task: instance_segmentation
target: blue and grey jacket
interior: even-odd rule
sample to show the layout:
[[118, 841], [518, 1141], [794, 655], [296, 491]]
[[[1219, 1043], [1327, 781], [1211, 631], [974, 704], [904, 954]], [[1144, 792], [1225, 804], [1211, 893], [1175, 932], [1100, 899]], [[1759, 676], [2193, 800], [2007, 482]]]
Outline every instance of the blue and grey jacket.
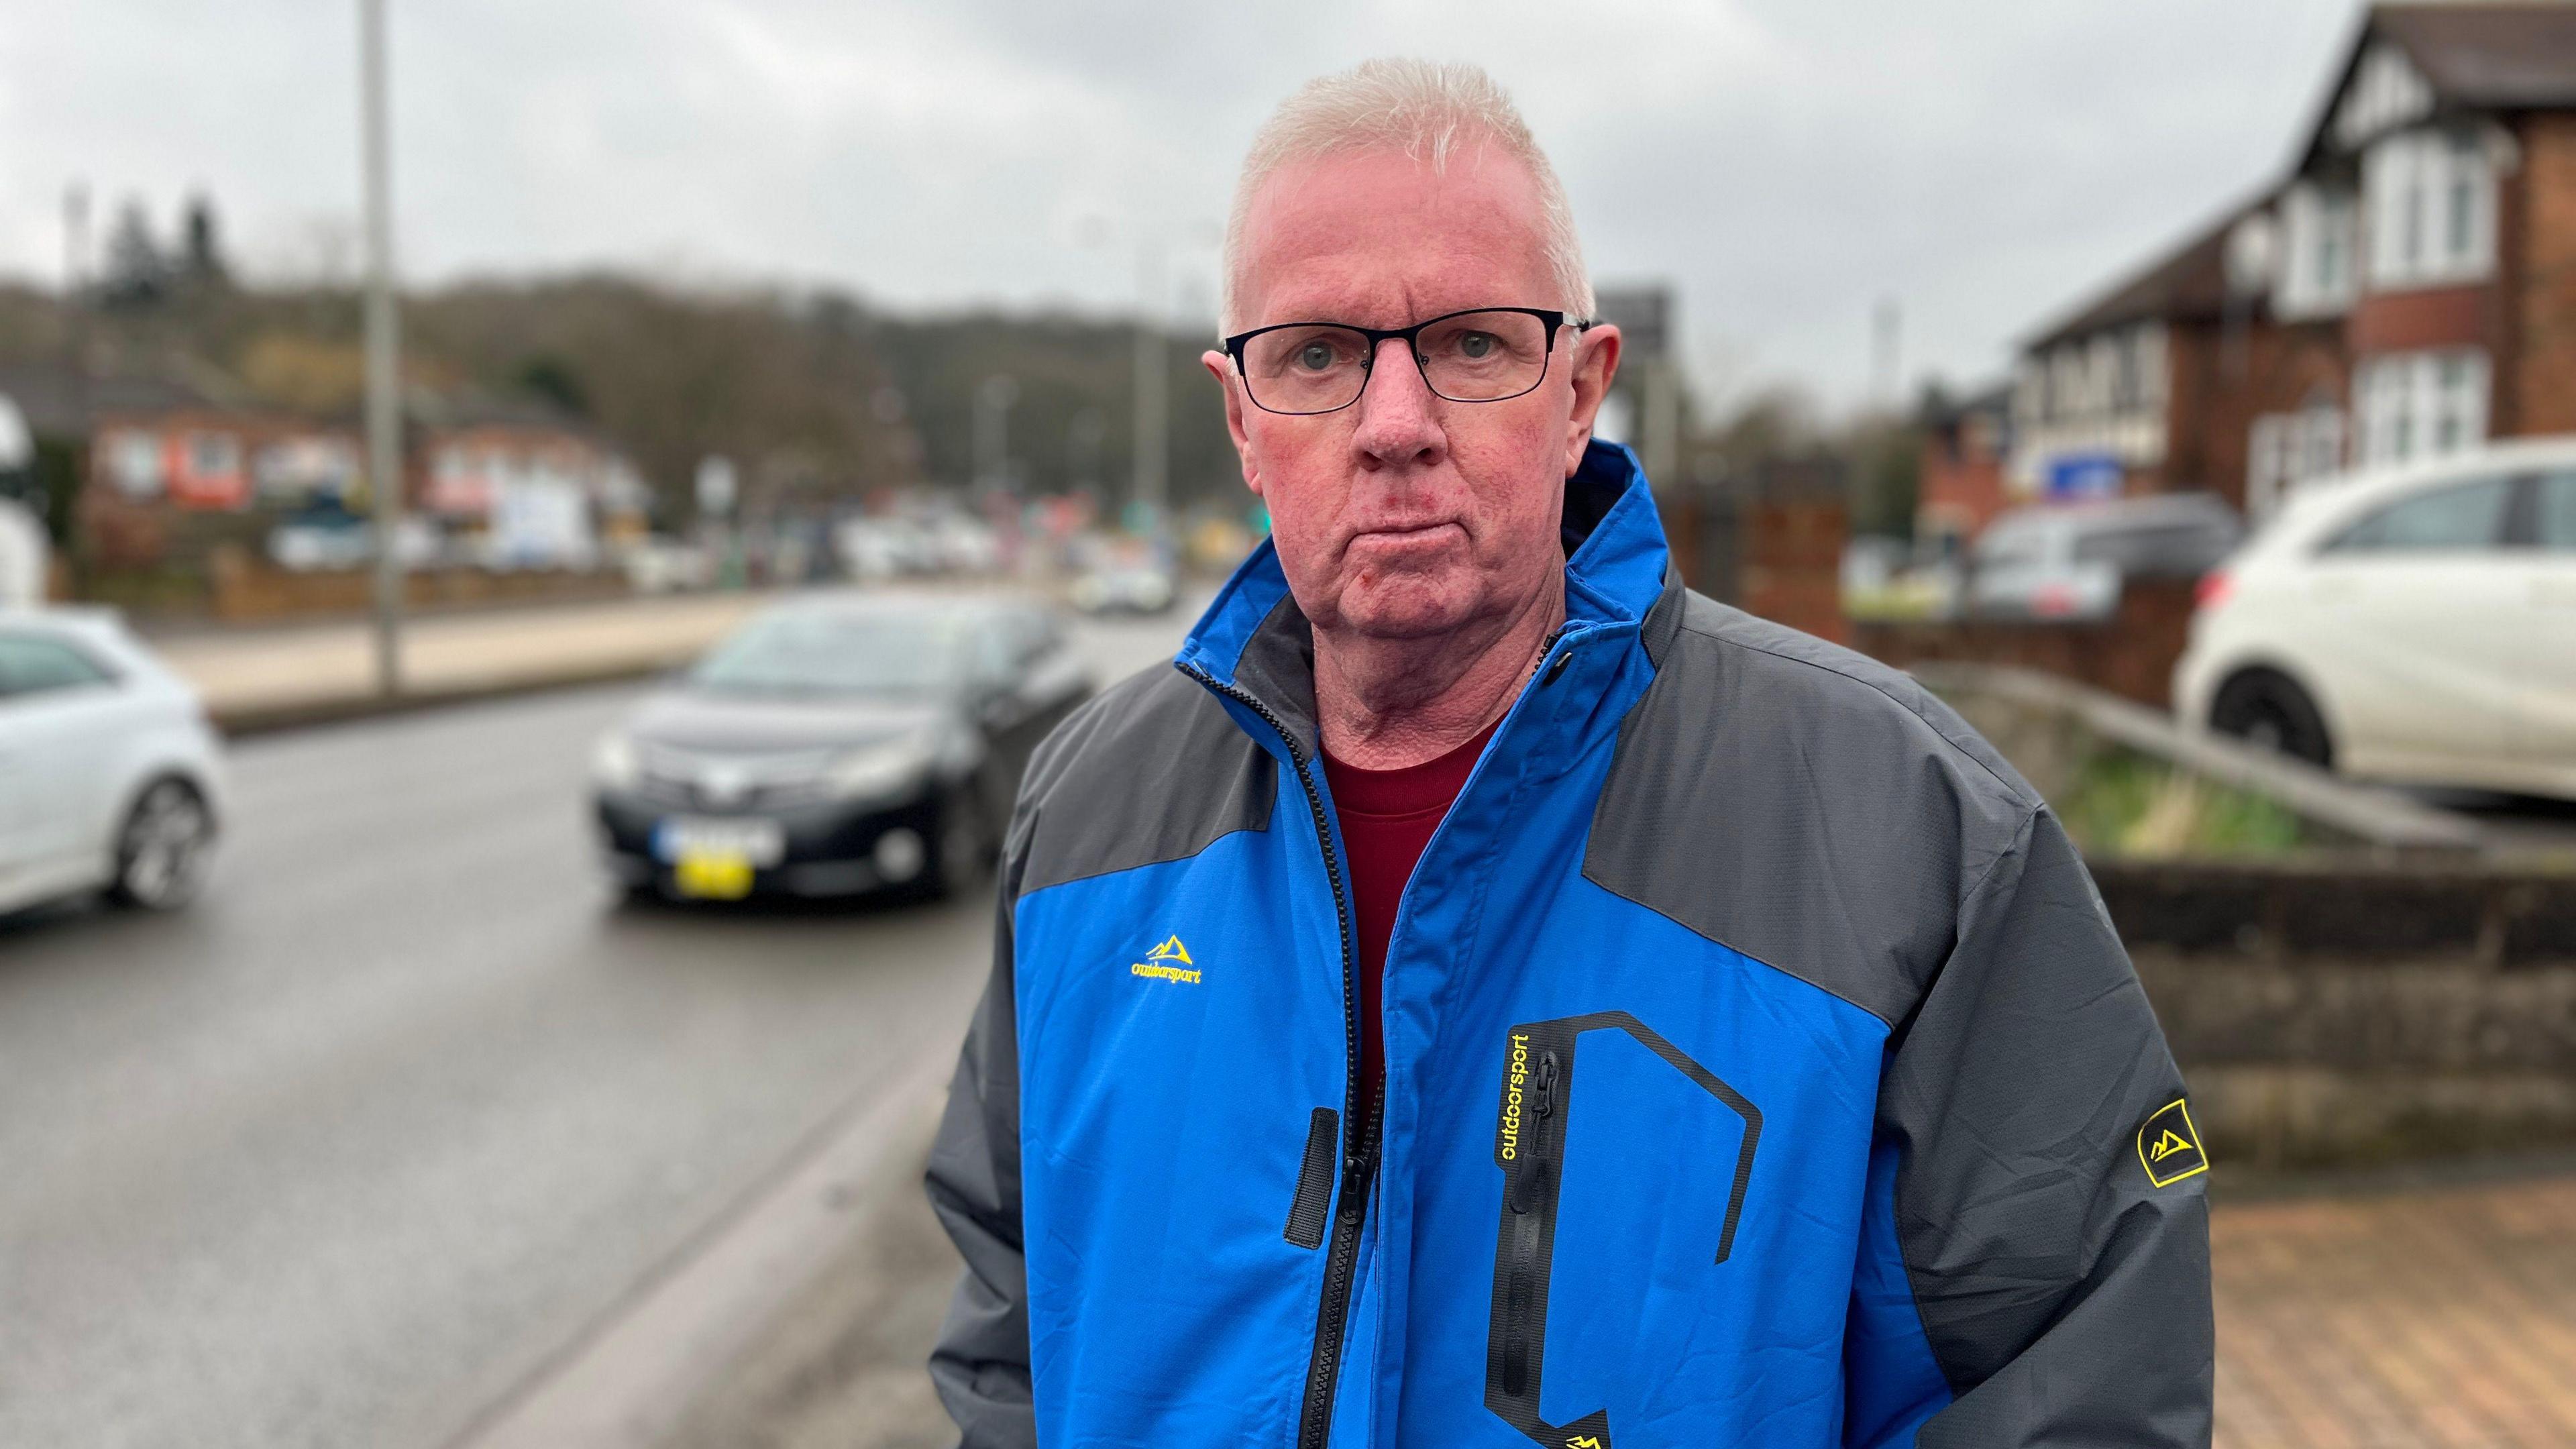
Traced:
[[1596, 442], [1567, 490], [1567, 622], [1493, 737], [1407, 886], [1385, 965], [1383, 1110], [1358, 1100], [1354, 922], [1312, 706], [1311, 636], [1267, 544], [1223, 588], [1173, 663], [1109, 689], [1054, 732], [1029, 771], [1006, 846], [994, 974], [967, 1041], [928, 1176], [932, 1200], [967, 1261], [931, 1370], [968, 1446], [1486, 1447], [2206, 1445], [2213, 1363], [2203, 1164], [2177, 1068], [2081, 862], [2046, 805], [1963, 721], [1896, 671], [1683, 590], [1633, 455]]

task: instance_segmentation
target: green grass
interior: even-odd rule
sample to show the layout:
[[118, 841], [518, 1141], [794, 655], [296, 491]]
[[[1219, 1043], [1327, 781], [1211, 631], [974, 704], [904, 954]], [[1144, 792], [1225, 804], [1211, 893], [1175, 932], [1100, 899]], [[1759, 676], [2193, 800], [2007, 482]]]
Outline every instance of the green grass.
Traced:
[[2241, 857], [2279, 855], [2310, 842], [2297, 815], [2267, 797], [2213, 783], [2161, 761], [2126, 751], [2107, 749], [2097, 752], [2078, 769], [2063, 799], [2052, 802], [2073, 839], [2089, 854], [2155, 858], [2195, 856]]

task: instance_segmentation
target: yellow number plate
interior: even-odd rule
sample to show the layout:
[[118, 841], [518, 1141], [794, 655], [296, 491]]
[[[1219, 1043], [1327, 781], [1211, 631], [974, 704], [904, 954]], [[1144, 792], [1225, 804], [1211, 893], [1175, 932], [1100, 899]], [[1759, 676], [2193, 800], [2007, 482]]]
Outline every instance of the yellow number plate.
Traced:
[[708, 899], [741, 899], [751, 892], [755, 870], [747, 853], [740, 851], [700, 849], [682, 849], [674, 863], [674, 884], [679, 894], [685, 897]]

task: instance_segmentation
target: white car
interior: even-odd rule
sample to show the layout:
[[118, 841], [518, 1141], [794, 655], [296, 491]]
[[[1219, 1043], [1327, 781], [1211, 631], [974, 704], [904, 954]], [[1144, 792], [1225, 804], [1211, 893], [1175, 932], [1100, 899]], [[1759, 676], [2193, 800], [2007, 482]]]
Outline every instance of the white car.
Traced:
[[101, 889], [120, 903], [154, 909], [175, 908], [195, 894], [209, 862], [223, 805], [219, 744], [192, 687], [160, 663], [107, 612], [75, 609], [0, 610], [0, 912]]
[[2173, 698], [2183, 721], [2254, 740], [2355, 777], [2576, 798], [2576, 436], [2511, 442], [2304, 489], [2248, 546], [2204, 579], [2188, 647], [2175, 668]]

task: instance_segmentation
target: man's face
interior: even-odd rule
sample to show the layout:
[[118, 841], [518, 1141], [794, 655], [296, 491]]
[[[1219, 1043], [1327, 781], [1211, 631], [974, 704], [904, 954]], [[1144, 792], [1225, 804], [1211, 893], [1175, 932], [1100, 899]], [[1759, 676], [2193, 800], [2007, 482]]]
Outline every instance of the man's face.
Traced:
[[[1513, 613], [1541, 594], [1563, 564], [1559, 536], [1563, 483], [1578, 463], [1618, 355], [1615, 329], [1560, 333], [1538, 389], [1500, 402], [1451, 402], [1432, 394], [1401, 342], [1383, 343], [1361, 399], [1338, 412], [1299, 417], [1266, 412], [1250, 401], [1230, 357], [1211, 351], [1203, 360], [1226, 387], [1228, 419], [1249, 486], [1267, 502], [1280, 561], [1298, 605], [1317, 627], [1395, 639], [1440, 634], [1480, 617]], [[1493, 307], [1563, 308], [1544, 255], [1538, 186], [1526, 167], [1487, 148], [1467, 146], [1440, 172], [1393, 151], [1364, 151], [1281, 168], [1255, 193], [1242, 240], [1239, 329], [1306, 321], [1395, 329], [1450, 312]]]

